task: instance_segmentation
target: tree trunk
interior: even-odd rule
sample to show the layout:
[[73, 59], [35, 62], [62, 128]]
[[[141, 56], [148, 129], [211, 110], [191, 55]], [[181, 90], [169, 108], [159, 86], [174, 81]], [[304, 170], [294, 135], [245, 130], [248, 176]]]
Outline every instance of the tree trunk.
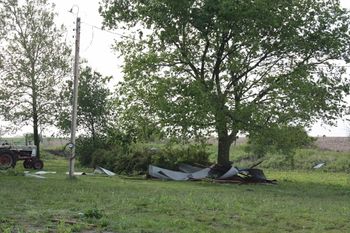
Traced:
[[216, 126], [216, 130], [218, 134], [218, 154], [217, 161], [218, 165], [225, 166], [230, 166], [229, 155], [230, 157], [230, 148], [234, 137], [228, 133], [228, 129], [227, 126], [228, 124], [227, 119], [224, 112], [225, 111], [225, 107], [224, 103], [225, 101], [222, 96], [222, 98], [217, 98], [217, 102], [222, 104], [218, 104], [215, 106], [217, 106], [215, 115]]
[[230, 148], [236, 136], [236, 132], [231, 134], [228, 133], [227, 124], [224, 114], [220, 111], [217, 115], [216, 121], [217, 125], [218, 141], [218, 153], [217, 162], [219, 165], [226, 166], [230, 166], [230, 160], [229, 162], [230, 152]]
[[34, 112], [33, 115], [33, 131], [34, 143], [37, 149], [37, 157], [40, 158], [40, 136], [38, 130], [38, 117], [36, 112]]
[[34, 66], [34, 62], [32, 62], [32, 73], [31, 77], [32, 85], [32, 108], [33, 126], [33, 130], [34, 144], [36, 147], [36, 154], [39, 159], [40, 157], [40, 138], [38, 130], [39, 125], [38, 121], [38, 117], [37, 96], [37, 86], [36, 86], [34, 70], [35, 70]]
[[225, 166], [229, 166], [230, 164], [230, 159], [229, 161], [230, 153], [230, 149], [232, 142], [231, 138], [227, 135], [220, 135], [219, 133], [218, 142], [218, 152], [217, 163], [220, 165]]
[[[231, 145], [235, 139], [238, 132], [239, 131], [232, 131], [232, 133], [229, 133], [228, 126], [232, 127], [232, 123], [227, 122], [229, 121], [227, 115], [224, 113], [227, 111], [227, 107], [225, 105], [226, 101], [226, 97], [224, 95], [220, 94], [215, 98], [212, 99], [214, 100], [213, 104], [215, 107], [215, 117], [216, 131], [218, 134], [218, 150], [217, 161], [218, 165], [220, 165], [226, 167], [231, 166], [230, 160], [230, 149]], [[217, 91], [220, 93], [220, 90]]]
[[91, 134], [93, 142], [94, 144], [96, 140], [96, 136], [94, 124], [93, 122], [91, 125]]

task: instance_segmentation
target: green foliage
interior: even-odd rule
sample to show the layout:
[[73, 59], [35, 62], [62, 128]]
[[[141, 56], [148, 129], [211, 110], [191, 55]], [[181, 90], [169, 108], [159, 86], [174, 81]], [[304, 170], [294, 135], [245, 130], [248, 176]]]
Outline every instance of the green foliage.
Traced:
[[195, 165], [197, 164], [202, 165], [209, 165], [209, 153], [206, 144], [187, 144], [185, 145], [181, 144], [177, 145], [171, 144], [167, 144], [164, 148], [159, 151], [155, 153], [155, 155], [152, 159], [152, 164], [157, 165], [161, 167], [172, 169], [177, 169], [179, 164], [184, 163]]
[[76, 154], [78, 159], [83, 166], [87, 166], [91, 168], [93, 159], [92, 155], [97, 151], [104, 148], [109, 148], [110, 146], [107, 141], [105, 137], [101, 136], [98, 136], [94, 138], [81, 136], [76, 140]]
[[129, 135], [120, 132], [116, 130], [109, 130], [106, 135], [99, 134], [94, 137], [81, 135], [76, 141], [76, 154], [81, 164], [84, 166], [93, 167], [91, 166], [102, 164], [106, 166], [106, 168], [112, 169], [112, 163], [110, 163], [114, 156], [114, 151], [119, 154], [126, 154], [129, 149], [129, 145], [133, 142], [133, 138]]
[[286, 126], [275, 126], [255, 132], [249, 135], [248, 145], [245, 150], [254, 157], [261, 158], [265, 156], [268, 152], [284, 154], [290, 161], [292, 169], [294, 166], [294, 155], [296, 149], [304, 147], [311, 146], [315, 139], [308, 136], [304, 128], [300, 127]]
[[147, 173], [148, 167], [150, 164], [170, 169], [177, 169], [180, 163], [208, 165], [209, 163], [209, 153], [204, 145], [189, 144], [187, 145], [166, 145], [168, 146], [158, 148], [149, 146], [144, 144], [132, 144], [127, 152], [124, 152], [117, 147], [115, 147], [111, 150], [101, 149], [95, 151], [92, 155], [93, 164], [96, 165], [105, 167], [114, 171], [120, 174], [143, 174]]
[[76, 155], [80, 163], [84, 166], [92, 166], [92, 156], [93, 152], [97, 150], [106, 146], [104, 140], [99, 138], [95, 138], [93, 141], [93, 139], [89, 137], [85, 137], [81, 136], [76, 139]]
[[84, 212], [84, 217], [88, 218], [101, 219], [103, 217], [103, 213], [102, 215], [101, 210], [94, 208], [93, 209], [89, 209]]
[[159, 141], [165, 137], [165, 133], [161, 126], [152, 116], [149, 112], [149, 108], [141, 103], [137, 103], [130, 101], [130, 98], [125, 98], [125, 96], [130, 94], [124, 94], [124, 90], [125, 91], [122, 86], [119, 86], [118, 93], [114, 105], [116, 112], [118, 113], [116, 117], [116, 123], [115, 127], [119, 128], [121, 130], [132, 137], [139, 142], [155, 142]]
[[110, 170], [114, 170], [114, 167], [116, 163], [121, 166], [125, 165], [121, 163], [120, 158], [124, 156], [125, 156], [126, 152], [125, 152], [118, 150], [116, 146], [112, 149], [108, 149], [104, 148], [98, 149], [93, 152], [91, 156], [92, 164], [93, 168], [95, 166], [101, 166], [105, 168]]
[[[121, 85], [120, 92], [125, 100], [126, 106], [135, 106], [140, 109], [144, 108], [143, 114], [158, 125], [178, 136], [189, 138], [215, 131], [222, 146], [218, 152], [219, 162], [227, 163], [229, 158], [228, 149], [239, 132], [252, 134], [262, 127], [293, 125], [305, 126], [319, 119], [331, 122], [335, 118], [343, 116], [347, 106], [344, 98], [350, 91], [349, 78], [335, 60], [349, 60], [349, 12], [341, 8], [338, 0], [282, 1], [277, 2], [269, 0], [250, 1], [204, 0], [197, 1], [187, 0], [175, 1], [145, 0], [102, 0], [100, 12], [104, 19], [104, 25], [110, 28], [119, 28], [138, 33], [138, 37], [123, 38], [114, 46], [124, 56], [124, 81]], [[141, 33], [145, 29], [148, 33]]]
[[[106, 132], [112, 117], [112, 103], [110, 89], [106, 86], [112, 77], [103, 77], [100, 73], [93, 71], [91, 67], [87, 66], [81, 67], [81, 72], [79, 78], [78, 106], [77, 113], [77, 120], [78, 128], [83, 130], [92, 137]], [[63, 131], [67, 132], [70, 130], [71, 120], [70, 122], [71, 115], [70, 106], [63, 110], [58, 117], [59, 122], [59, 126]], [[63, 90], [61, 94], [67, 98], [72, 98], [72, 81], [67, 81], [67, 88]]]
[[79, 109], [78, 114], [80, 118], [78, 122], [84, 126], [92, 132], [97, 131], [95, 128], [103, 127], [107, 118], [110, 114], [110, 102], [109, 98], [111, 94], [107, 85], [111, 78], [112, 77], [104, 77], [99, 73], [95, 71], [93, 72], [90, 67], [86, 67], [80, 72], [79, 83], [79, 94], [78, 107]]
[[64, 223], [64, 221], [60, 221], [57, 226], [57, 233], [72, 233], [73, 231], [72, 232], [72, 227]]

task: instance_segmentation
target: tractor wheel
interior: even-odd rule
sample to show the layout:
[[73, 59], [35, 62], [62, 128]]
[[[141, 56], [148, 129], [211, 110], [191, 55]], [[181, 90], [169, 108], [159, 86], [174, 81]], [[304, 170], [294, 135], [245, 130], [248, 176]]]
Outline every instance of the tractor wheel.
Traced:
[[44, 165], [42, 160], [33, 160], [31, 165], [33, 166], [31, 167], [35, 169], [38, 170], [42, 169]]
[[29, 169], [33, 168], [32, 165], [32, 161], [30, 160], [24, 160], [23, 162], [23, 166], [25, 169]]
[[14, 156], [11, 153], [7, 152], [0, 152], [0, 169], [7, 169], [11, 167], [14, 167], [16, 163]]

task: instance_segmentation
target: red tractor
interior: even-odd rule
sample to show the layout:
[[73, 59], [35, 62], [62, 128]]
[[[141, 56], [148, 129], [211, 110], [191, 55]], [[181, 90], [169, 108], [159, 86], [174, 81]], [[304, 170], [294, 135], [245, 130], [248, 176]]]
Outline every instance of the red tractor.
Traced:
[[29, 169], [33, 168], [34, 169], [42, 169], [44, 165], [42, 160], [38, 159], [36, 155], [36, 146], [29, 146], [13, 147], [7, 144], [8, 143], [3, 143], [0, 147], [0, 169], [7, 169], [11, 167], [15, 167], [17, 162], [17, 161], [22, 160], [24, 168]]

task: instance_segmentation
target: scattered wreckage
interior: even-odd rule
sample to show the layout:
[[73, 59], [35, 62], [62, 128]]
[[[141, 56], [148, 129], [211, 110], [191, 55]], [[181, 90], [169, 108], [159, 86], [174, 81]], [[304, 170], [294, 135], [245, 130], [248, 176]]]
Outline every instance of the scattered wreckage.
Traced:
[[[79, 172], [74, 172], [74, 176], [78, 176], [93, 175], [97, 174], [101, 175], [110, 176], [114, 176], [117, 174], [113, 172], [106, 169], [102, 167], [96, 166], [93, 173]], [[34, 173], [30, 173], [30, 171], [24, 171], [24, 176], [28, 177], [32, 177], [41, 179], [45, 179], [46, 177], [42, 175], [51, 174], [56, 174], [56, 172], [54, 171], [39, 171]], [[64, 173], [67, 175], [70, 173], [68, 172]]]
[[148, 173], [152, 178], [156, 178], [166, 180], [174, 180], [178, 181], [197, 180], [209, 179], [214, 182], [221, 183], [236, 183], [240, 184], [253, 183], [260, 183], [275, 184], [277, 180], [271, 180], [267, 179], [262, 170], [255, 168], [259, 163], [249, 168], [241, 169], [231, 166], [226, 166], [226, 167], [218, 165], [217, 164], [210, 167], [202, 168], [185, 164], [179, 165], [179, 171], [170, 170], [151, 165], [149, 165]]

